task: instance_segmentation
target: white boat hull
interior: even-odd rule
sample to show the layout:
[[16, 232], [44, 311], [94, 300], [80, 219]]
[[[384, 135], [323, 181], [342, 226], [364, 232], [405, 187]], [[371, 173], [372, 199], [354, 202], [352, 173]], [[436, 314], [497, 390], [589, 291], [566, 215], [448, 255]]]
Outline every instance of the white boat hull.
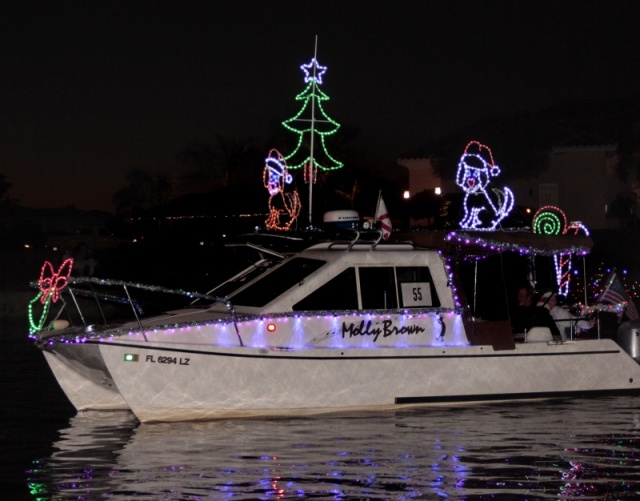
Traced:
[[[128, 406], [116, 388], [111, 384], [107, 383], [104, 377], [98, 374], [94, 375], [105, 381], [96, 382], [86, 375], [79, 373], [88, 371], [85, 367], [64, 358], [62, 354], [45, 350], [42, 350], [45, 358], [59, 385], [71, 403], [78, 411], [87, 410], [129, 410]], [[76, 365], [76, 369], [81, 368], [80, 372], [71, 366]]]
[[[100, 351], [112, 377], [132, 410], [141, 421], [166, 421], [278, 415], [298, 415], [383, 408], [388, 406], [538, 398], [635, 392], [640, 391], [640, 366], [613, 341], [604, 339], [561, 344], [534, 343], [518, 344], [514, 350], [494, 351], [491, 346], [448, 346], [408, 349], [316, 349], [296, 351], [260, 348], [220, 348], [182, 344], [174, 345], [155, 343], [99, 343]], [[137, 362], [125, 362], [125, 355], [137, 355]]]

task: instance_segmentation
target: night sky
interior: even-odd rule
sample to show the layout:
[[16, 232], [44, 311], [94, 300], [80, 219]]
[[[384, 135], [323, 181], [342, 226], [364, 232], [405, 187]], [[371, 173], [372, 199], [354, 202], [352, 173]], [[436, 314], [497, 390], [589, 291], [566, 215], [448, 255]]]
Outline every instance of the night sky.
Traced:
[[395, 169], [395, 159], [433, 139], [484, 116], [545, 107], [566, 99], [629, 97], [640, 93], [640, 1], [444, 1], [387, 0], [161, 1], [133, 0], [32, 2], [23, 0], [0, 2], [0, 170], [13, 185], [8, 194], [26, 207], [75, 207], [113, 211], [112, 194], [125, 184], [125, 175], [133, 167], [161, 171], [178, 168], [177, 155], [190, 141], [213, 141], [216, 133], [230, 137], [254, 139], [264, 145], [272, 124], [291, 117], [298, 108], [293, 98], [305, 87], [299, 66], [311, 59], [317, 34], [319, 62], [328, 67], [322, 88], [332, 99], [324, 106], [328, 114], [344, 126], [360, 130], [358, 142], [373, 166]]

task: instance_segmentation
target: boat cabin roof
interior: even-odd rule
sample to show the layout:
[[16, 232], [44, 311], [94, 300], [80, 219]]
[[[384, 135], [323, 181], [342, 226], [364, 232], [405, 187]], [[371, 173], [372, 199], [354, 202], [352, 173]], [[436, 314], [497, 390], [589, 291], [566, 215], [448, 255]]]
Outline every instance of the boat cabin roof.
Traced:
[[[448, 279], [440, 253], [435, 249], [416, 248], [412, 243], [402, 242], [387, 243], [338, 241], [316, 243], [276, 265], [255, 279], [243, 285], [228, 296], [233, 305], [246, 313], [321, 310], [342, 310], [387, 309], [414, 307], [454, 307], [451, 292], [447, 287]], [[428, 290], [428, 298], [423, 303], [410, 305], [403, 295], [403, 289], [409, 284], [419, 284]]]
[[482, 231], [436, 230], [397, 232], [392, 233], [391, 240], [382, 241], [380, 231], [361, 231], [350, 229], [345, 229], [336, 232], [308, 231], [288, 234], [264, 232], [240, 235], [225, 245], [232, 246], [244, 245], [264, 249], [268, 253], [279, 253], [283, 256], [291, 255], [316, 245], [325, 245], [332, 250], [352, 250], [353, 246], [368, 245], [375, 249], [384, 250], [399, 245], [436, 249], [448, 253], [456, 249], [465, 249], [471, 253], [489, 253], [509, 250], [536, 255], [566, 254], [581, 255], [589, 253], [594, 241], [589, 236], [572, 234], [550, 235], [537, 234], [530, 231]]
[[[450, 287], [451, 280], [446, 261], [453, 263], [483, 261], [481, 270], [487, 267], [487, 283], [492, 284], [501, 275], [495, 267], [504, 263], [483, 259], [492, 256], [500, 260], [505, 252], [519, 256], [550, 256], [558, 254], [584, 255], [590, 251], [591, 238], [580, 235], [547, 236], [521, 231], [508, 232], [460, 231], [433, 231], [398, 233], [389, 241], [382, 241], [379, 233], [356, 232], [347, 234], [356, 237], [324, 239], [319, 233], [307, 239], [294, 239], [295, 246], [303, 249], [296, 252], [285, 252], [279, 262], [274, 262], [253, 278], [238, 283], [228, 291], [228, 298], [237, 309], [247, 314], [310, 310], [348, 310], [405, 308], [409, 303], [403, 297], [403, 287], [417, 283], [429, 289], [430, 301], [415, 307], [453, 308], [457, 306]], [[465, 268], [456, 265], [454, 273], [471, 298], [478, 286], [466, 287], [466, 275], [477, 276], [477, 267], [471, 275]], [[490, 289], [488, 297], [505, 296]], [[289, 241], [275, 238], [268, 241], [278, 244]], [[508, 273], [513, 278], [521, 276], [512, 270]]]

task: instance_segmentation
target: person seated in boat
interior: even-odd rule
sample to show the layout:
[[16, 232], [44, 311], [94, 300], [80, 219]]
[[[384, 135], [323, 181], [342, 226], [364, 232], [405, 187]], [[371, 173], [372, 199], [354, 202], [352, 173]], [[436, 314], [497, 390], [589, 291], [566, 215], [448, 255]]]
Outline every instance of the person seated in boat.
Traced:
[[93, 258], [92, 253], [88, 246], [83, 243], [78, 243], [71, 254], [74, 260], [73, 263], [73, 270], [74, 274], [82, 276], [93, 276], [97, 264], [97, 260]]
[[518, 305], [513, 312], [511, 320], [514, 334], [522, 334], [529, 331], [534, 327], [543, 327], [548, 328], [554, 340], [561, 340], [562, 336], [548, 309], [537, 305], [534, 299], [534, 291], [532, 285], [524, 285], [519, 288], [517, 297]]
[[579, 319], [579, 317], [571, 313], [564, 305], [560, 305], [558, 294], [554, 292], [545, 292], [537, 302], [537, 306], [542, 306], [549, 310], [551, 316], [558, 325], [563, 339], [567, 339], [567, 333], [571, 333], [572, 327], [577, 334], [591, 329], [595, 324], [595, 319]]

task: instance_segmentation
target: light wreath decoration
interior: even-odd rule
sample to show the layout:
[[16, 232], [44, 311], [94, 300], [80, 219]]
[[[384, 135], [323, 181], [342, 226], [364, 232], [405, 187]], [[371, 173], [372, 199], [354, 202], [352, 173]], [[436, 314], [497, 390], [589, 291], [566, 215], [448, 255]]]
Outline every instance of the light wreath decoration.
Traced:
[[284, 231], [289, 230], [299, 215], [301, 209], [301, 205], [298, 193], [295, 189], [290, 192], [286, 192], [286, 186], [291, 184], [293, 179], [288, 170], [284, 157], [276, 150], [272, 149], [265, 160], [265, 165], [263, 171], [263, 183], [270, 195], [268, 203], [269, 209], [269, 215], [265, 223], [267, 229]]
[[490, 186], [490, 179], [500, 174], [500, 168], [495, 164], [491, 150], [487, 146], [475, 141], [470, 141], [465, 148], [464, 152], [459, 161], [456, 179], [456, 183], [465, 193], [463, 204], [464, 208], [464, 216], [460, 224], [463, 229], [486, 230], [494, 230], [511, 211], [515, 201], [512, 191], [506, 187], [501, 190]]
[[[68, 281], [73, 267], [73, 258], [67, 258], [60, 266], [56, 272], [51, 262], [45, 261], [41, 269], [40, 276], [38, 281], [39, 293], [34, 299], [30, 301], [28, 308], [29, 333], [32, 334], [43, 329], [51, 302], [55, 303], [59, 300], [61, 291], [68, 285]], [[43, 307], [40, 316], [36, 320], [36, 315], [34, 311], [34, 307], [39, 301]]]
[[[533, 229], [534, 233], [545, 235], [552, 235], [571, 234], [576, 235], [583, 234], [589, 237], [589, 231], [581, 222], [577, 221], [569, 222], [565, 214], [560, 208], [553, 206], [543, 206], [534, 214], [533, 221]], [[554, 254], [554, 264], [558, 289], [558, 293], [568, 297], [570, 285], [572, 264], [572, 253], [562, 253], [560, 254]]]

